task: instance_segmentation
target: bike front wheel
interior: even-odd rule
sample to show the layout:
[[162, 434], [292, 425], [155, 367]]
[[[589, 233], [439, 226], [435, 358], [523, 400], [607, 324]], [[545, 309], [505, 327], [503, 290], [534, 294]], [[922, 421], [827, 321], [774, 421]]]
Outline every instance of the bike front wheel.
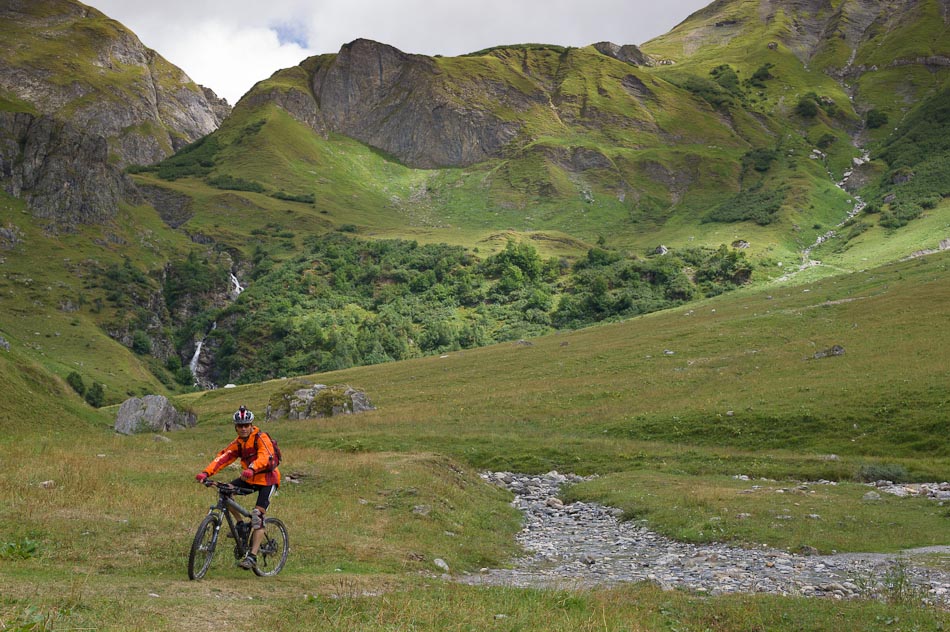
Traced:
[[217, 541], [217, 536], [221, 522], [221, 516], [210, 512], [200, 524], [192, 544], [188, 564], [188, 579], [195, 580], [202, 578], [207, 572], [211, 565]]
[[290, 550], [288, 531], [280, 519], [267, 517], [264, 522], [265, 535], [260, 547], [257, 558], [257, 564], [254, 568], [254, 572], [259, 576], [272, 576], [278, 574], [285, 565]]

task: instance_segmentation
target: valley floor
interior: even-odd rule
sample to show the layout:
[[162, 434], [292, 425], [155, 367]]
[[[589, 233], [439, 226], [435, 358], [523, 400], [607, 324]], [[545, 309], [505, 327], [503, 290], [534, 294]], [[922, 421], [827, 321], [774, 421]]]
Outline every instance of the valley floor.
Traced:
[[528, 553], [510, 569], [484, 569], [480, 574], [462, 576], [459, 581], [472, 585], [572, 589], [616, 585], [626, 582], [652, 582], [666, 589], [680, 589], [713, 595], [748, 593], [825, 597], [836, 599], [869, 598], [888, 599], [894, 591], [904, 591], [905, 596], [942, 609], [950, 609], [950, 570], [919, 565], [918, 555], [950, 555], [950, 546], [932, 547], [895, 554], [798, 555], [768, 547], [749, 549], [721, 544], [693, 544], [674, 541], [633, 522], [621, 522], [618, 518], [621, 511], [593, 503], [576, 502], [566, 505], [557, 498], [560, 486], [566, 483], [579, 482], [582, 478], [553, 472], [542, 476], [523, 476], [506, 473], [486, 474], [482, 477], [517, 494], [513, 504], [525, 514], [525, 526], [517, 539]]

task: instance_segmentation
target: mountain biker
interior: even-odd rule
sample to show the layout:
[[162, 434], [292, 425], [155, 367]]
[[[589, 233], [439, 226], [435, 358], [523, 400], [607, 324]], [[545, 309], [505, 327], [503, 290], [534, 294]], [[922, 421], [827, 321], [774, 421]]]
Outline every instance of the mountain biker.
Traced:
[[[254, 414], [243, 405], [232, 415], [237, 437], [215, 457], [209, 465], [196, 476], [197, 481], [203, 483], [207, 478], [233, 462], [240, 459], [243, 469], [240, 477], [232, 481], [233, 486], [258, 491], [257, 501], [251, 516], [251, 547], [246, 557], [237, 564], [242, 568], [248, 571], [256, 566], [258, 552], [264, 536], [263, 521], [272, 495], [279, 486], [281, 478], [279, 471], [273, 464], [275, 452], [274, 446], [268, 435], [253, 425]], [[232, 511], [240, 522], [241, 516]]]

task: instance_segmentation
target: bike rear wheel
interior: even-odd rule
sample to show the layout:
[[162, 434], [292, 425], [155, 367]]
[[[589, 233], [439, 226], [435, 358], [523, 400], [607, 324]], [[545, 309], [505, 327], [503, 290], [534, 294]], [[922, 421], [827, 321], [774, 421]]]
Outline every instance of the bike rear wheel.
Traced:
[[218, 514], [209, 513], [201, 522], [194, 538], [189, 555], [188, 572], [189, 579], [194, 580], [202, 578], [207, 572], [211, 565], [216, 546], [221, 518]]
[[265, 536], [260, 547], [254, 572], [259, 576], [272, 576], [278, 574], [285, 565], [290, 549], [288, 531], [280, 519], [267, 517], [264, 522]]

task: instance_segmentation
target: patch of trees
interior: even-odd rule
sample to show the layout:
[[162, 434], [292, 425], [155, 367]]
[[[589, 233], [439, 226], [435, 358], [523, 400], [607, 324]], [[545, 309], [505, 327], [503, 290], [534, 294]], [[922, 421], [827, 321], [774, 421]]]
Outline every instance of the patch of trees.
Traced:
[[752, 269], [742, 252], [723, 247], [717, 250], [690, 249], [661, 256], [638, 257], [598, 246], [573, 265], [559, 258], [543, 259], [529, 243], [511, 241], [499, 252], [481, 260], [460, 247], [398, 240], [368, 241], [337, 233], [306, 239], [306, 253], [279, 264], [260, 251], [254, 255], [257, 265], [253, 282], [235, 303], [217, 316], [218, 328], [208, 335], [216, 346], [216, 381], [250, 381], [398, 360], [529, 337], [606, 320], [624, 318], [676, 305], [697, 297], [718, 294], [748, 281]]

